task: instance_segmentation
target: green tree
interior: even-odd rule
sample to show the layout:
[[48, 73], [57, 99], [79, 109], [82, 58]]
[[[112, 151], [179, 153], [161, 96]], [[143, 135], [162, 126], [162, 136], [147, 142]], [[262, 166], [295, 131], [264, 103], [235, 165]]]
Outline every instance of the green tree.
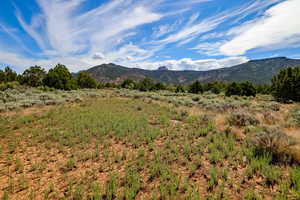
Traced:
[[97, 88], [97, 81], [92, 77], [91, 76], [88, 72], [80, 72], [77, 78], [77, 83], [80, 88]]
[[43, 81], [44, 85], [58, 89], [67, 90], [77, 89], [78, 87], [75, 80], [73, 79], [72, 75], [69, 71], [66, 66], [59, 64], [52, 69], [51, 68]]
[[243, 96], [256, 96], [256, 90], [252, 83], [251, 83], [247, 81], [245, 82], [238, 83], [234, 82], [228, 85], [228, 87], [226, 89], [225, 95], [228, 96], [236, 95]]
[[5, 75], [5, 82], [10, 82], [17, 81], [17, 73], [9, 67], [7, 66], [4, 71]]
[[6, 80], [6, 75], [4, 71], [2, 70], [0, 70], [0, 83], [7, 81]]
[[33, 66], [23, 72], [22, 78], [21, 82], [24, 84], [34, 87], [37, 87], [43, 85], [43, 81], [46, 75], [46, 71], [42, 68], [39, 66]]
[[166, 88], [166, 87], [163, 83], [159, 82], [158, 82], [154, 84], [153, 89], [156, 90], [165, 90]]
[[192, 93], [196, 94], [203, 93], [203, 87], [199, 81], [196, 81], [190, 85], [189, 88], [189, 92]]
[[257, 85], [255, 86], [257, 93], [262, 94], [270, 94], [271, 92], [271, 86], [269, 85]]
[[278, 75], [274, 76], [272, 79], [272, 84], [271, 88], [272, 90], [272, 94], [277, 100], [282, 101], [286, 101], [291, 100], [299, 102], [300, 100], [300, 67], [290, 67], [280, 71]]
[[240, 90], [241, 88], [240, 95], [243, 96], [254, 96], [255, 98], [256, 94], [256, 90], [252, 83], [248, 82], [248, 81], [244, 82], [241, 82], [240, 85]]
[[137, 86], [136, 85], [135, 81], [134, 81], [130, 79], [126, 79], [126, 81], [125, 79], [121, 85], [122, 88], [133, 89]]
[[226, 96], [239, 95], [241, 94], [241, 90], [239, 86], [240, 85], [235, 82], [234, 82], [230, 84], [229, 84], [227, 88], [226, 89], [225, 94]]
[[184, 93], [185, 91], [184, 87], [182, 85], [178, 85], [177, 87], [176, 85], [175, 93]]
[[153, 80], [149, 79], [150, 78], [145, 78], [144, 80], [139, 83], [139, 90], [142, 91], [148, 91], [153, 90], [154, 86], [154, 84]]
[[203, 85], [204, 92], [205, 91], [209, 91], [213, 93], [218, 94], [221, 92], [222, 88], [222, 87], [221, 83], [217, 82], [210, 82]]

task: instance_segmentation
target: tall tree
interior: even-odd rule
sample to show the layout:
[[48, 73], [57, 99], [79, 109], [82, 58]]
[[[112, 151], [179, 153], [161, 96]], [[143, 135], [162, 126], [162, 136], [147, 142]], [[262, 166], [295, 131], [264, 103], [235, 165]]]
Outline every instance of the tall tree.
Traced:
[[278, 100], [281, 101], [293, 100], [294, 101], [300, 101], [300, 67], [290, 67], [280, 71], [278, 75], [274, 76], [272, 79], [272, 85], [271, 87], [273, 96]]
[[241, 96], [254, 96], [255, 98], [256, 94], [256, 89], [253, 85], [253, 84], [247, 81], [245, 82], [241, 82], [240, 85], [241, 92], [240, 93]]
[[77, 89], [78, 85], [77, 87], [76, 81], [73, 78], [71, 73], [69, 71], [66, 66], [59, 64], [52, 69], [50, 69], [43, 82], [45, 86], [52, 87], [57, 89], [68, 90]]
[[17, 81], [17, 73], [9, 67], [7, 66], [4, 71], [5, 75], [5, 82], [8, 82]]
[[122, 88], [133, 89], [137, 86], [136, 85], [135, 81], [134, 81], [130, 79], [127, 79], [123, 81], [121, 85]]
[[139, 90], [142, 91], [148, 91], [153, 90], [154, 86], [154, 84], [153, 80], [149, 79], [150, 78], [145, 78], [144, 80], [139, 83]]
[[22, 79], [22, 82], [27, 85], [34, 87], [41, 86], [46, 75], [46, 71], [42, 68], [39, 66], [33, 66], [28, 69], [24, 71]]
[[229, 85], [228, 86], [226, 89], [225, 94], [226, 96], [239, 95], [241, 94], [241, 90], [239, 86], [240, 85], [235, 82], [234, 82]]
[[97, 88], [97, 81], [87, 72], [80, 72], [77, 78], [77, 83], [80, 88]]
[[4, 71], [2, 70], [0, 70], [0, 83], [7, 81], [6, 80], [6, 75]]
[[199, 81], [196, 81], [190, 85], [189, 88], [189, 92], [192, 93], [196, 94], [203, 93], [203, 87]]

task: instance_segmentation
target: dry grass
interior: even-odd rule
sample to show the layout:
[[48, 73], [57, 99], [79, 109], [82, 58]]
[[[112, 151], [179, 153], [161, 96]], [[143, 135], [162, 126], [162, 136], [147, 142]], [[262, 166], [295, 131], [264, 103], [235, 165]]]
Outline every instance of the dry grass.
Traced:
[[[256, 133], [262, 130], [261, 126], [277, 126], [286, 134], [300, 141], [299, 128], [287, 123], [290, 117], [289, 112], [295, 105], [280, 105], [280, 112], [267, 100], [257, 99], [232, 99], [221, 96], [201, 95], [198, 101], [191, 105], [193, 95], [174, 96], [164, 93], [144, 93], [121, 91], [108, 91], [110, 98], [102, 97], [86, 99], [78, 103], [26, 109], [19, 112], [0, 115], [0, 197], [12, 199], [196, 199], [254, 199], [254, 197], [264, 199], [292, 199], [299, 198], [297, 175], [299, 169], [292, 163], [275, 162], [269, 154], [259, 155], [255, 146], [247, 142]], [[227, 120], [233, 113], [249, 113], [260, 121], [260, 125], [232, 126]], [[277, 117], [275, 121], [265, 120], [261, 112], [268, 112]], [[295, 146], [293, 153], [298, 150], [300, 146]]]

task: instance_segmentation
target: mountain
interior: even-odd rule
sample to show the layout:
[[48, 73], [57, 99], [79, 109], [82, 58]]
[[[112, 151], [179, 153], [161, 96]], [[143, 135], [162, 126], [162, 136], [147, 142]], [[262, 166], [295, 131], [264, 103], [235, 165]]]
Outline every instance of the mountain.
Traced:
[[87, 70], [93, 77], [99, 81], [106, 82], [121, 82], [126, 79], [141, 80], [147, 77], [157, 81], [168, 83], [177, 84], [188, 84], [196, 80], [203, 82], [220, 81], [250, 81], [254, 83], [261, 84], [266, 84], [270, 83], [272, 77], [278, 73], [282, 69], [286, 68], [290, 66], [295, 66], [300, 65], [300, 60], [296, 59], [291, 59], [284, 57], [278, 57], [274, 58], [270, 58], [257, 60], [252, 60], [246, 63], [230, 67], [219, 69], [207, 71], [174, 71], [170, 70], [166, 67], [161, 67], [156, 70], [147, 70], [136, 68], [129, 68], [113, 64], [105, 64], [93, 67]]

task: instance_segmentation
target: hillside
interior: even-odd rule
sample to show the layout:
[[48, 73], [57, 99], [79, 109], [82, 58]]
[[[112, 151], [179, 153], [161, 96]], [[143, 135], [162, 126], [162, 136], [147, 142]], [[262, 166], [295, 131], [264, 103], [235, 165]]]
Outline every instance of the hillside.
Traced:
[[252, 60], [246, 63], [238, 65], [231, 67], [214, 70], [206, 71], [173, 71], [169, 70], [165, 67], [161, 67], [157, 70], [147, 70], [135, 68], [129, 68], [113, 64], [105, 64], [93, 67], [87, 70], [86, 71], [92, 74], [94, 78], [100, 81], [107, 82], [120, 82], [128, 78], [136, 80], [140, 80], [148, 77], [154, 80], [167, 83], [178, 84], [187, 84], [197, 80], [204, 82], [217, 81], [250, 81], [254, 83], [265, 84], [270, 83], [271, 78], [276, 74], [282, 69], [292, 66], [300, 65], [300, 60], [295, 59], [291, 59], [284, 57], [278, 57], [276, 58], [272, 58], [257, 60]]

